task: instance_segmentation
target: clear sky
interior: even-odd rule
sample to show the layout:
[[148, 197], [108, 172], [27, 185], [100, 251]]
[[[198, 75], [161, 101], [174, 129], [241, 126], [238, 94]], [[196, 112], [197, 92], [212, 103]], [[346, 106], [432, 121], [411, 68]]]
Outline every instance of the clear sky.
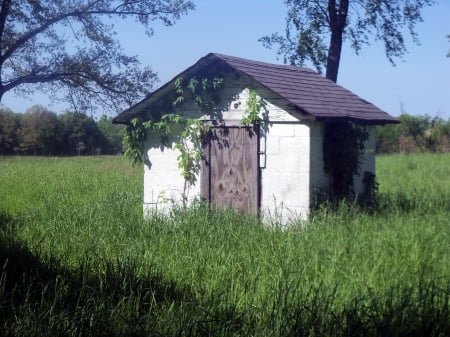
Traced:
[[[282, 63], [282, 59], [278, 57], [276, 49], [271, 50], [264, 48], [258, 39], [263, 36], [278, 32], [283, 33], [285, 28], [286, 7], [283, 0], [194, 0], [198, 9], [185, 16], [172, 27], [166, 27], [156, 24], [154, 37], [148, 38], [139, 25], [130, 23], [116, 25], [119, 32], [118, 37], [127, 53], [139, 56], [143, 65], [150, 65], [159, 74], [160, 82], [157, 86], [164, 84], [185, 69], [210, 52], [215, 52], [267, 62]], [[450, 58], [445, 56], [450, 49], [450, 43], [446, 36], [450, 33], [450, 0], [440, 0], [438, 5], [423, 10], [424, 22], [419, 24], [417, 28], [421, 45], [417, 46], [407, 37], [407, 45], [409, 53], [393, 67], [385, 56], [382, 44], [376, 41], [370, 46], [364, 47], [360, 55], [356, 56], [348, 45], [344, 45], [339, 74], [338, 83], [396, 117], [402, 110], [411, 114], [428, 114], [446, 119], [450, 118]], [[34, 104], [48, 105], [48, 101], [39, 96], [31, 97], [29, 101], [7, 94], [4, 98], [3, 104], [16, 112], [22, 112]], [[59, 105], [49, 105], [50, 109], [56, 112], [64, 111], [66, 107]]]

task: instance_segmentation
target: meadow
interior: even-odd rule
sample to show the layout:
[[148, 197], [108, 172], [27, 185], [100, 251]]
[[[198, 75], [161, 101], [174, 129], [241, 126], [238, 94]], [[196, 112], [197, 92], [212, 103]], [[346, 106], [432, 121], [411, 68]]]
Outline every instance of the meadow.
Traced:
[[288, 229], [264, 226], [256, 219], [224, 211], [214, 211], [202, 205], [195, 205], [187, 210], [175, 209], [168, 215], [155, 215], [147, 221], [142, 220], [142, 167], [133, 167], [124, 157], [110, 156], [58, 158], [30, 157], [0, 157], [0, 336], [419, 336], [450, 336], [450, 154], [412, 154], [377, 157], [378, 204], [368, 211], [351, 204], [320, 208], [306, 224], [294, 224]]

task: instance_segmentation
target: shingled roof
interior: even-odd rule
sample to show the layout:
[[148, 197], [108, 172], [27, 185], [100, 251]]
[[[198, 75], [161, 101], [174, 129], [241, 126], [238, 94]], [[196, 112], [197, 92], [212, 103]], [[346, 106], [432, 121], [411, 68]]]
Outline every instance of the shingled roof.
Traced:
[[[230, 68], [235, 71], [246, 75], [259, 84], [287, 101], [301, 112], [312, 116], [319, 120], [337, 121], [348, 120], [369, 124], [380, 124], [399, 123], [395, 118], [348, 90], [308, 68], [267, 63], [214, 53], [210, 53], [193, 65], [175, 77], [189, 77], [205, 68], [211, 73], [216, 69]], [[173, 80], [161, 87], [134, 106], [118, 115], [113, 121], [115, 123], [128, 124], [131, 119], [142, 113], [147, 109], [162, 95], [169, 90], [173, 90]]]

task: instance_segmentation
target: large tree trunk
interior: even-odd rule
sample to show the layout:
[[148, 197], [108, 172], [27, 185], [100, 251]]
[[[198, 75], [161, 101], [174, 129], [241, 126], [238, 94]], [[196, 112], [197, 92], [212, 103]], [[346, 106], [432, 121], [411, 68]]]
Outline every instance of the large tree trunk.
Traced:
[[342, 32], [334, 31], [334, 29], [331, 35], [330, 41], [327, 58], [326, 75], [327, 78], [335, 82], [337, 82], [338, 73], [340, 61], [341, 52], [342, 48], [343, 36]]
[[336, 0], [328, 0], [328, 8], [329, 22], [331, 33], [330, 41], [327, 58], [326, 75], [327, 78], [335, 82], [337, 82], [338, 73], [343, 40], [343, 32], [346, 25], [346, 22], [349, 5], [349, 0], [340, 0], [338, 9], [336, 6]]

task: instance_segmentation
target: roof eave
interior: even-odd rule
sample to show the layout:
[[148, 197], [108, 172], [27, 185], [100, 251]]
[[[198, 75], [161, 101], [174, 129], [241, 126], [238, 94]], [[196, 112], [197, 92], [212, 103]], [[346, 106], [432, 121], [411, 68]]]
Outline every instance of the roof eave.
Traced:
[[[372, 112], [371, 118], [358, 113], [353, 114], [346, 111], [342, 115], [329, 114], [324, 111], [311, 111], [306, 107], [300, 106], [294, 101], [278, 92], [261, 81], [250, 72], [244, 71], [226, 58], [229, 56], [218, 54], [210, 53], [200, 59], [194, 64], [177, 75], [171, 80], [146, 97], [146, 98], [121, 113], [113, 119], [113, 124], [121, 124], [130, 125], [132, 119], [143, 114], [154, 115], [150, 108], [153, 107], [156, 112], [155, 104], [159, 103], [161, 99], [175, 90], [174, 82], [177, 78], [193, 76], [204, 69], [211, 68], [211, 65], [218, 61], [220, 65], [228, 67], [232, 70], [245, 75], [250, 79], [266, 89], [278, 95], [294, 106], [302, 113], [321, 121], [340, 122], [350, 121], [361, 124], [372, 125], [377, 125], [396, 124], [401, 122], [373, 105], [376, 110]], [[363, 101], [371, 106], [373, 104]]]
[[194, 74], [202, 68], [206, 66], [210, 63], [215, 61], [219, 61], [230, 66], [230, 65], [225, 62], [213, 53], [210, 53], [200, 59], [194, 64], [178, 74], [169, 81], [151, 93], [145, 98], [128, 109], [122, 112], [112, 120], [114, 124], [121, 124], [130, 125], [130, 121], [141, 114], [153, 103], [158, 100], [158, 98], [175, 89], [173, 86], [176, 79], [182, 77], [186, 77], [187, 74]]
[[397, 124], [401, 123], [400, 121], [394, 118], [386, 118], [372, 119], [374, 118], [368, 119], [358, 118], [346, 116], [330, 117], [323, 117], [319, 116], [315, 118], [319, 121], [326, 122], [336, 122], [338, 123], [351, 122], [359, 124], [370, 125], [378, 125]]

